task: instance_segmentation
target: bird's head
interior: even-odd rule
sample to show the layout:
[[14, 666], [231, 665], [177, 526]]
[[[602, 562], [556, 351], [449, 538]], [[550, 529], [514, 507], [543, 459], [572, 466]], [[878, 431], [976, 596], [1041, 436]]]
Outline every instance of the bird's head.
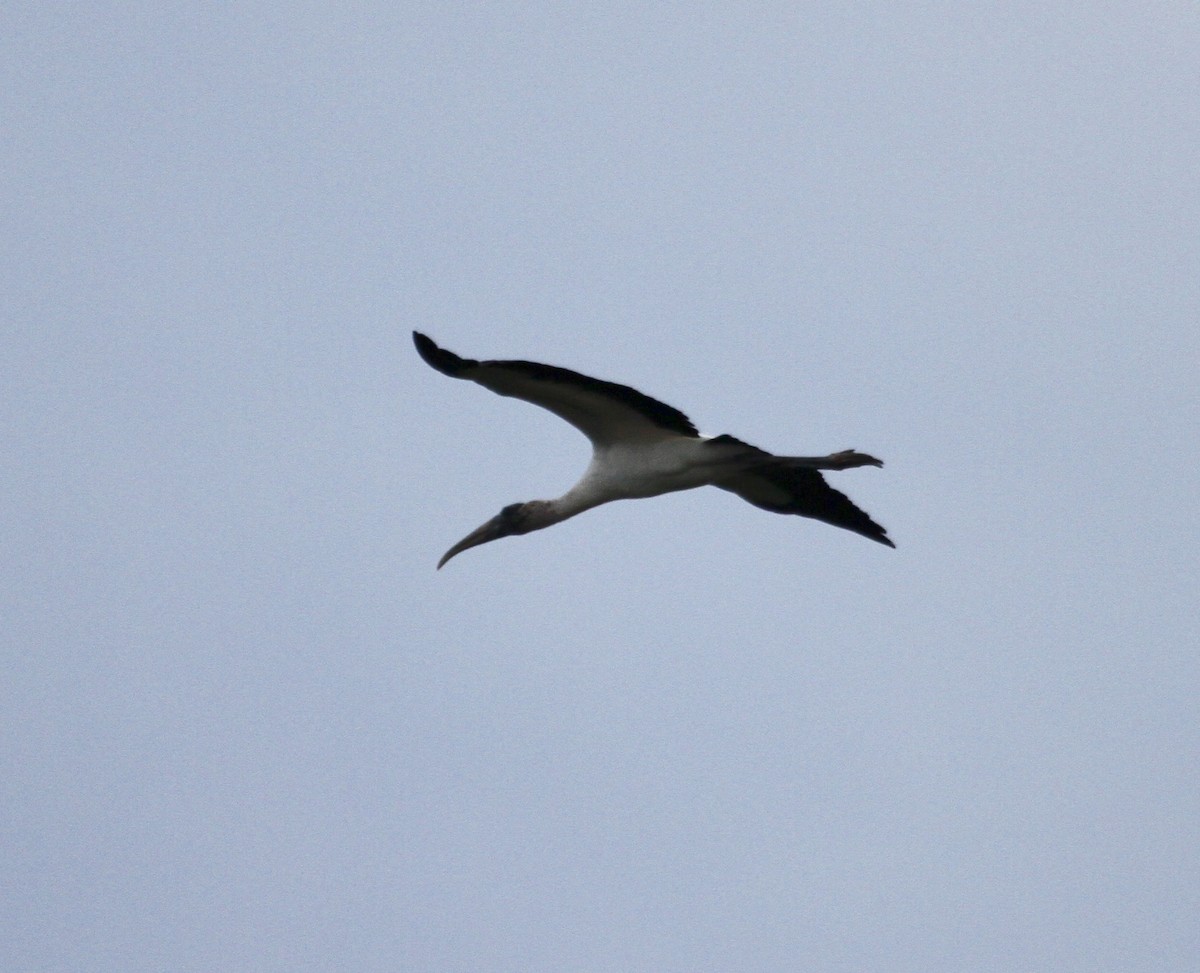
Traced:
[[516, 503], [506, 506], [494, 517], [470, 533], [446, 552], [438, 563], [438, 569], [445, 565], [451, 558], [468, 549], [508, 536], [524, 534], [554, 522], [549, 516], [549, 504], [544, 501], [530, 501], [525, 503]]

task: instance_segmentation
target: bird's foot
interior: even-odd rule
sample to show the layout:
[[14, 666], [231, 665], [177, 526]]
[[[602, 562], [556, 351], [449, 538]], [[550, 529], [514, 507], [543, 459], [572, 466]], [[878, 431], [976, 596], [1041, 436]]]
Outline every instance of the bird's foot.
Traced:
[[883, 467], [883, 462], [875, 457], [858, 452], [852, 448], [829, 455], [828, 459], [833, 469], [846, 469], [865, 466]]

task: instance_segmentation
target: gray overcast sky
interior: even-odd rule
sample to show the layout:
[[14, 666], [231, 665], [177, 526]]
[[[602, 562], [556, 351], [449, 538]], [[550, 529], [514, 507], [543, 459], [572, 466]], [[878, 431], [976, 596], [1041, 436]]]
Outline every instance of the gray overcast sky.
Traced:
[[[1200, 760], [1196, 448], [1200, 440], [1200, 11], [1192, 2], [667, 3], [8, 4], [1, 15], [3, 405], [0, 968], [16, 971], [862, 971], [1180, 971], [1200, 969]], [[790, 453], [860, 447], [889, 464], [831, 477], [892, 532], [897, 552], [811, 521], [771, 516], [714, 489], [604, 507], [542, 533], [485, 546], [433, 571], [446, 547], [508, 502], [559, 494], [584, 468], [588, 444], [553, 416], [431, 372], [411, 350], [414, 327], [469, 357], [530, 357], [631, 384], [688, 412], [700, 427]]]

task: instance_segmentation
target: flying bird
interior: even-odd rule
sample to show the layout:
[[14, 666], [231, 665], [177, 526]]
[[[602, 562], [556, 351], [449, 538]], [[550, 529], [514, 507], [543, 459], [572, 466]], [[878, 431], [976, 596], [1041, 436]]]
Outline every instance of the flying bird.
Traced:
[[549, 410], [582, 432], [592, 442], [593, 458], [579, 482], [557, 499], [513, 503], [451, 547], [439, 561], [438, 568], [464, 550], [508, 536], [525, 534], [555, 524], [599, 505], [616, 500], [648, 497], [710, 485], [724, 489], [767, 511], [816, 519], [894, 548], [885, 530], [843, 494], [827, 484], [820, 471], [884, 465], [879, 459], [850, 449], [818, 457], [777, 456], [728, 435], [702, 436], [685, 414], [628, 386], [592, 378], [561, 367], [518, 360], [480, 361], [464, 358], [438, 346], [426, 335], [413, 332], [415, 347], [425, 363], [447, 376], [470, 380], [500, 395], [521, 399]]

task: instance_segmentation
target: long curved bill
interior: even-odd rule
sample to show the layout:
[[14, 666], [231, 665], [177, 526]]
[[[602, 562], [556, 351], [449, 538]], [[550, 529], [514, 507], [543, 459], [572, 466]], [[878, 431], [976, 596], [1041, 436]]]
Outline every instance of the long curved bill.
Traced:
[[448, 550], [438, 562], [437, 569], [440, 570], [447, 562], [458, 554], [473, 547], [507, 536], [508, 532], [500, 517], [495, 517], [473, 531]]

